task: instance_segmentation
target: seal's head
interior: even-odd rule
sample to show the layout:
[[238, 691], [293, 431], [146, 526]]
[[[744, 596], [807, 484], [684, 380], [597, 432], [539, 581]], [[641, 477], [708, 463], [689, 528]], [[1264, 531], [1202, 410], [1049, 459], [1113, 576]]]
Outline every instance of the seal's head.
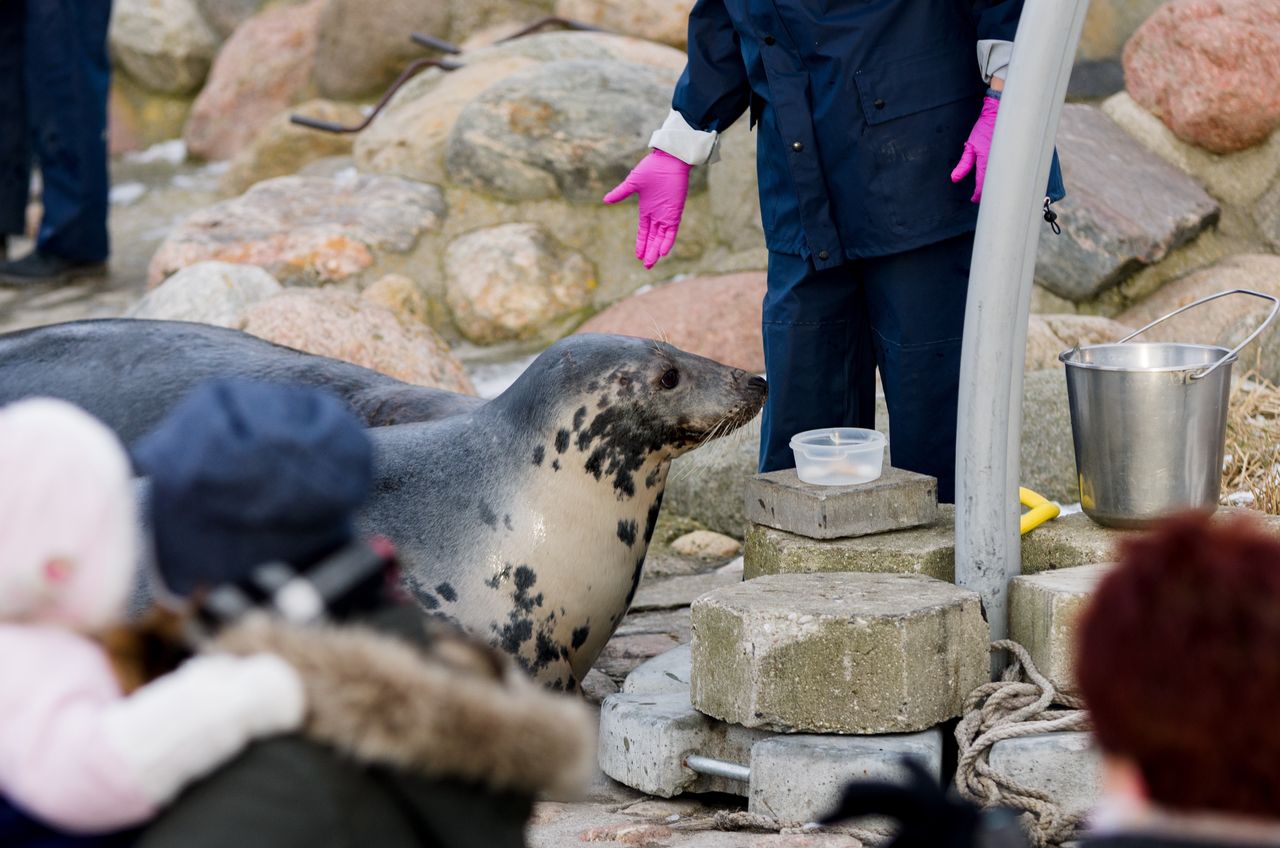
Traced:
[[655, 473], [655, 468], [709, 440], [728, 434], [751, 420], [763, 406], [768, 387], [763, 379], [658, 341], [611, 335], [582, 334], [567, 337], [546, 350], [496, 403], [515, 414], [533, 417], [526, 422], [544, 435], [544, 442], [534, 447], [531, 459], [535, 464], [552, 463], [555, 468], [576, 459], [598, 480], [609, 478], [620, 500], [636, 495], [639, 472]]

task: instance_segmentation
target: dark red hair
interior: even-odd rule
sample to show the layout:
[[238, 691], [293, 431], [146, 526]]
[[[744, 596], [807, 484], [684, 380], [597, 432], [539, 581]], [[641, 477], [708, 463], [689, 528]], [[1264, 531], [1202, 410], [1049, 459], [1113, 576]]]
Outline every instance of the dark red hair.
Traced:
[[1077, 649], [1077, 678], [1092, 717], [1099, 746], [1107, 753], [1129, 759], [1139, 767], [1152, 802], [1179, 811], [1210, 811], [1280, 819], [1280, 539], [1253, 520], [1239, 519], [1213, 520], [1200, 514], [1178, 517], [1122, 544], [1119, 566], [1102, 581], [1081, 621]]

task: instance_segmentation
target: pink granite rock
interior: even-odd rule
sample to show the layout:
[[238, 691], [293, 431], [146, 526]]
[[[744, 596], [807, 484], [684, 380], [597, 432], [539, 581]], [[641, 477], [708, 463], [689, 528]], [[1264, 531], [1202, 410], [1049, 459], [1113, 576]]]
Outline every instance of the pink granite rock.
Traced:
[[763, 345], [761, 331], [762, 300], [765, 292], [765, 275], [762, 271], [734, 274], [689, 278], [655, 288], [627, 298], [609, 307], [585, 323], [578, 332], [610, 333], [664, 339], [682, 349], [755, 373], [764, 372]]
[[359, 176], [351, 179], [289, 176], [259, 182], [245, 194], [197, 211], [175, 228], [151, 259], [147, 283], [152, 287], [182, 268], [207, 260], [259, 265], [285, 285], [310, 285], [367, 278], [369, 282], [387, 271], [378, 267], [381, 260], [414, 252], [422, 235], [438, 229], [445, 216], [444, 198], [436, 187], [393, 177]]
[[1258, 144], [1280, 125], [1280, 2], [1254, 0], [1173, 0], [1156, 11], [1137, 31], [1126, 46], [1123, 56], [1127, 89], [1134, 100], [1158, 116], [1179, 138], [1216, 153], [1230, 153]]
[[303, 98], [315, 63], [322, 0], [313, 0], [303, 4], [274, 7], [256, 15], [237, 28], [217, 55], [205, 86], [195, 102], [183, 135], [189, 149], [194, 156], [210, 159], [229, 159], [251, 142], [258, 131], [283, 109]]
[[474, 395], [474, 388], [462, 365], [451, 352], [449, 346], [427, 325], [398, 316], [389, 309], [350, 292], [330, 289], [318, 290], [294, 289], [254, 304], [245, 312], [244, 331], [266, 340], [310, 353], [336, 358], [372, 369], [407, 382]]

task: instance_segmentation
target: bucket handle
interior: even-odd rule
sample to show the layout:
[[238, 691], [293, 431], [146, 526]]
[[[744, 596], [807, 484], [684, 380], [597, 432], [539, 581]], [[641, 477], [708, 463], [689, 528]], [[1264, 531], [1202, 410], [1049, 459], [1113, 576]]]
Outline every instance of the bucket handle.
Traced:
[[1119, 344], [1125, 343], [1154, 327], [1182, 313], [1216, 299], [1235, 294], [1245, 294], [1271, 301], [1272, 307], [1269, 316], [1248, 337], [1216, 362], [1199, 372], [1188, 375], [1192, 381], [1201, 379], [1229, 361], [1233, 360], [1240, 351], [1258, 337], [1272, 322], [1280, 311], [1280, 300], [1270, 295], [1247, 289], [1231, 289], [1207, 296], [1163, 316], [1148, 324], [1114, 343]]

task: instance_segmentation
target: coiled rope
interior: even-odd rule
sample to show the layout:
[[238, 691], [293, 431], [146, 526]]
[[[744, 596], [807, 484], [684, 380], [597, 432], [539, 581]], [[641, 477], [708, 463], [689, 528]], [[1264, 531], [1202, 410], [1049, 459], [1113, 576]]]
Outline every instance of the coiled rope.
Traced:
[[858, 841], [865, 848], [877, 848], [887, 843], [894, 836], [892, 831], [872, 828], [841, 825], [819, 825], [815, 823], [806, 823], [782, 821], [766, 815], [751, 812], [722, 810], [714, 816], [713, 823], [717, 830], [730, 831], [751, 830], [787, 834], [799, 834], [822, 833], [847, 835]]
[[1013, 658], [999, 680], [979, 687], [966, 699], [963, 716], [955, 731], [960, 754], [954, 783], [962, 796], [985, 807], [1002, 806], [1023, 812], [1022, 823], [1035, 848], [1059, 845], [1075, 837], [1083, 815], [1069, 815], [1043, 791], [1023, 785], [992, 768], [989, 763], [990, 749], [999, 741], [1045, 733], [1089, 729], [1088, 715], [1080, 698], [1060, 691], [1038, 671], [1025, 648], [1011, 639], [992, 643], [992, 650], [1006, 650]]

